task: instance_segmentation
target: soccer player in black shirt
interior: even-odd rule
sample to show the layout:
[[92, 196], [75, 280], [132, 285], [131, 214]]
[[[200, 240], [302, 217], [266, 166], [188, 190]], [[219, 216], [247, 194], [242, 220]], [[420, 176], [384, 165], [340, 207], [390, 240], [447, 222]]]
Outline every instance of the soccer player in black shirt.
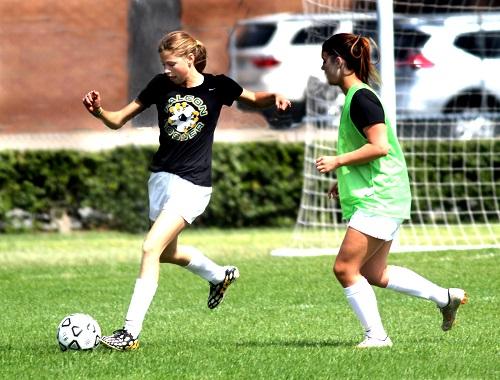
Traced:
[[83, 103], [87, 110], [111, 129], [118, 129], [135, 116], [152, 105], [156, 105], [160, 132], [159, 147], [150, 164], [151, 173], [148, 185], [151, 227], [143, 243], [140, 270], [131, 299], [123, 328], [116, 331], [111, 336], [103, 336], [101, 340], [106, 346], [119, 350], [131, 350], [137, 348], [144, 318], [156, 291], [159, 274], [159, 263], [171, 263], [184, 267], [208, 281], [210, 286], [208, 307], [212, 309], [218, 306], [223, 299], [228, 286], [239, 277], [238, 267], [230, 266], [219, 266], [194, 248], [189, 249], [178, 247], [177, 240], [181, 231], [197, 217], [203, 213], [209, 202], [212, 190], [211, 175], [212, 147], [216, 125], [223, 105], [230, 106], [236, 99], [258, 108], [276, 107], [279, 111], [286, 111], [291, 105], [290, 101], [281, 95], [267, 92], [253, 92], [245, 89], [225, 75], [213, 75], [204, 73], [207, 55], [204, 45], [185, 32], [175, 31], [166, 35], [160, 42], [158, 51], [164, 72], [155, 76], [133, 101], [118, 111], [110, 111], [102, 108], [100, 93], [94, 90], [84, 96]]

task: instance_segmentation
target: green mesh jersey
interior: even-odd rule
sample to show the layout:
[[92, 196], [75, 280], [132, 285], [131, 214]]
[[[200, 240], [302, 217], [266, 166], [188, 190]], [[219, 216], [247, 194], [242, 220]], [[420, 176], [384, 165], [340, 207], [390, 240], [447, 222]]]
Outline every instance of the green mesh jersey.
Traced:
[[[411, 194], [407, 169], [404, 157], [395, 132], [384, 109], [388, 142], [390, 146], [389, 153], [385, 156], [364, 164], [344, 166], [336, 169], [340, 202], [344, 219], [350, 219], [354, 212], [359, 209], [371, 214], [406, 219], [410, 218]], [[347, 92], [339, 126], [337, 148], [338, 156], [358, 149], [367, 143], [367, 139], [356, 127], [350, 117], [350, 109], [351, 101], [356, 91], [365, 88], [375, 92], [367, 85], [363, 83], [352, 86]]]

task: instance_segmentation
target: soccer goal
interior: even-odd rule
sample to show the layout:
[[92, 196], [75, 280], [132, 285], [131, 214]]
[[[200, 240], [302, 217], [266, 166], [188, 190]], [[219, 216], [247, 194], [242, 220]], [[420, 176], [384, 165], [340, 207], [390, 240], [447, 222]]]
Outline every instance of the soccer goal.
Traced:
[[[330, 13], [352, 18], [351, 32], [371, 37], [378, 45], [379, 69], [382, 75], [382, 85], [378, 90], [388, 111], [395, 115], [397, 132], [407, 160], [413, 195], [411, 220], [403, 225], [394, 250], [406, 251], [500, 247], [500, 214], [498, 198], [500, 183], [500, 78], [496, 69], [500, 61], [500, 17], [498, 1], [397, 1], [383, 0], [350, 1], [344, 0], [303, 0], [304, 14]], [[273, 250], [272, 255], [316, 255], [336, 253], [345, 232], [338, 201], [328, 199], [326, 193], [334, 180], [333, 176], [319, 175], [314, 164], [318, 155], [335, 155], [337, 129], [344, 95], [320, 78], [311, 77], [308, 85], [303, 190], [296, 224], [290, 246]], [[311, 34], [320, 31], [338, 32], [334, 23], [326, 28], [311, 28]]]

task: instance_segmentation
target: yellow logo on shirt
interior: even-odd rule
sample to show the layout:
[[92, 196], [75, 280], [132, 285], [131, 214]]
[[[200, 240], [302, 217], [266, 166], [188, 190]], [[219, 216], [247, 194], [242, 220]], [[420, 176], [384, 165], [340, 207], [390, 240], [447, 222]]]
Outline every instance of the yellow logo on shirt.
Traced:
[[184, 141], [194, 138], [202, 129], [204, 125], [200, 120], [200, 116], [204, 116], [208, 114], [206, 105], [204, 104], [202, 99], [190, 95], [182, 96], [178, 94], [176, 96], [169, 99], [167, 109], [168, 119], [164, 127], [167, 133], [173, 140]]

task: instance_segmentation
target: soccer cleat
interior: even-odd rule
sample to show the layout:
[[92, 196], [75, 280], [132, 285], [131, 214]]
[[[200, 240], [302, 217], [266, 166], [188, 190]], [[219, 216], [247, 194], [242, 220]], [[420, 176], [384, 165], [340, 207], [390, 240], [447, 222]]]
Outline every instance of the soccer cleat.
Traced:
[[447, 331], [451, 329], [455, 320], [457, 311], [459, 306], [463, 304], [467, 303], [467, 295], [463, 289], [453, 288], [449, 288], [448, 293], [449, 303], [445, 307], [439, 308], [441, 312], [443, 317], [442, 330]]
[[113, 332], [113, 335], [109, 336], [101, 336], [101, 343], [108, 347], [113, 349], [122, 351], [135, 350], [139, 347], [139, 343], [138, 339], [134, 338], [126, 329], [120, 329]]
[[231, 266], [226, 268], [225, 273], [225, 277], [223, 281], [217, 284], [213, 284], [209, 282], [210, 286], [208, 300], [207, 304], [209, 309], [214, 309], [223, 301], [225, 293], [230, 284], [234, 282], [239, 276], [239, 271], [237, 267]]
[[355, 347], [358, 348], [373, 348], [392, 347], [392, 344], [393, 345], [391, 340], [387, 335], [385, 339], [383, 339], [383, 340], [366, 335], [364, 340]]

